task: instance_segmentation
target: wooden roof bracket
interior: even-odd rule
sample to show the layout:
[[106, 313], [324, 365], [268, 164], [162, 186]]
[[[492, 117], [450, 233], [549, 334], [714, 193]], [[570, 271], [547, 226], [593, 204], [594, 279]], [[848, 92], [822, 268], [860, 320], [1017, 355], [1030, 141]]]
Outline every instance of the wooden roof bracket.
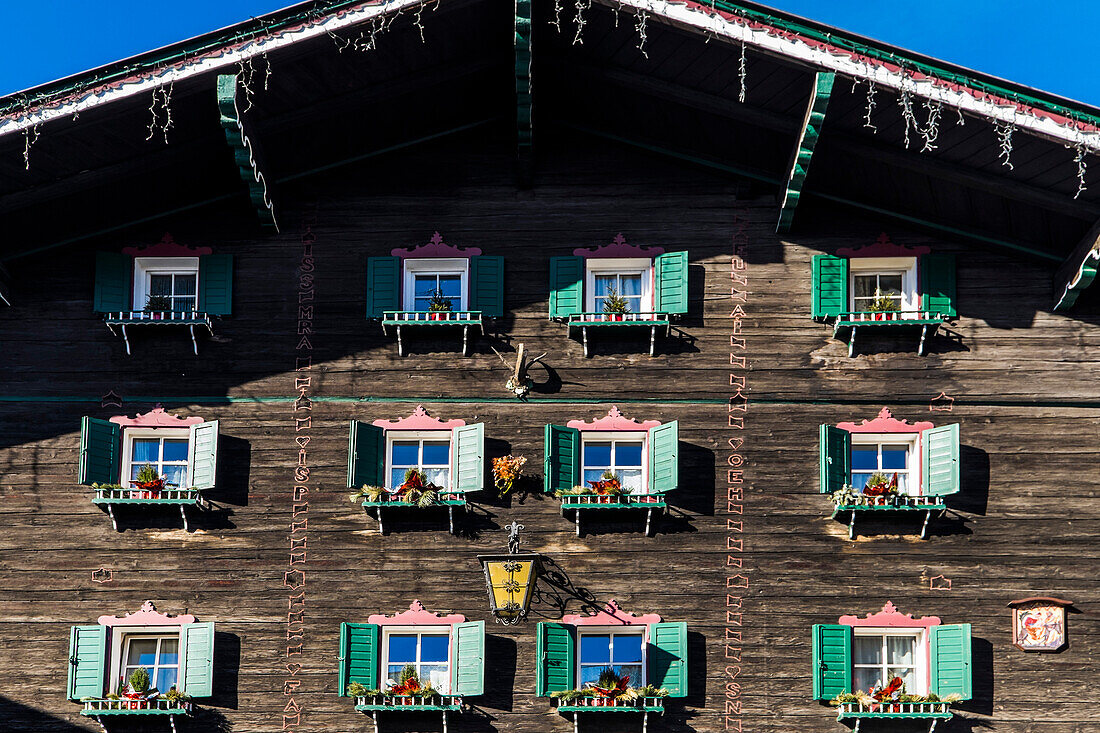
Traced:
[[1065, 311], [1073, 305], [1080, 293], [1088, 287], [1095, 278], [1100, 264], [1100, 221], [1098, 221], [1078, 244], [1056, 272], [1054, 278], [1054, 294], [1057, 299], [1054, 305], [1053, 311]]
[[517, 117], [517, 176], [518, 184], [522, 189], [531, 188], [533, 181], [532, 119], [532, 4], [531, 0], [515, 0], [515, 66]]
[[247, 186], [250, 198], [262, 226], [280, 231], [275, 217], [274, 207], [268, 186], [268, 179], [263, 172], [262, 158], [256, 140], [246, 133], [244, 115], [237, 102], [237, 74], [220, 74], [217, 78], [217, 96], [221, 124], [225, 132], [227, 142], [232, 150], [239, 174]]
[[826, 112], [835, 80], [835, 73], [818, 71], [815, 75], [806, 112], [788, 170], [787, 180], [781, 203], [776, 232], [782, 234], [789, 232], [792, 224], [794, 215], [809, 169], [813, 154], [825, 120]]

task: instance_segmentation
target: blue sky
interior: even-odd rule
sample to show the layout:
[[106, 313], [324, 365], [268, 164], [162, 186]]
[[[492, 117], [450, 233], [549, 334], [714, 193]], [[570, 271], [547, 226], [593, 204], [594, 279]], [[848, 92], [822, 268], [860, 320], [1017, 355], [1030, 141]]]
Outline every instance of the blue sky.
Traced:
[[[1095, 105], [1100, 105], [1100, 75], [1094, 74], [1095, 29], [1100, 25], [1100, 0], [1049, 0], [1043, 3], [1018, 0], [926, 0], [915, 2], [854, 0], [764, 0], [766, 4], [926, 54]], [[199, 34], [292, 4], [294, 0], [189, 0], [179, 3], [127, 0], [46, 0], [36, 3], [0, 0], [0, 96]]]

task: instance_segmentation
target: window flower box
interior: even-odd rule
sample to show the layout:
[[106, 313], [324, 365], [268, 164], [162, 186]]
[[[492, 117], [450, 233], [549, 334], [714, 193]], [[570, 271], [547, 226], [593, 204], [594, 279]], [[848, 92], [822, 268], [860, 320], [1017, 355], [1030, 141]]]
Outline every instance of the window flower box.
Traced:
[[183, 700], [172, 700], [161, 697], [156, 698], [135, 700], [104, 698], [87, 698], [82, 700], [83, 708], [80, 715], [91, 717], [96, 717], [105, 715], [122, 716], [130, 714], [149, 715], [189, 715], [192, 711], [192, 702]]

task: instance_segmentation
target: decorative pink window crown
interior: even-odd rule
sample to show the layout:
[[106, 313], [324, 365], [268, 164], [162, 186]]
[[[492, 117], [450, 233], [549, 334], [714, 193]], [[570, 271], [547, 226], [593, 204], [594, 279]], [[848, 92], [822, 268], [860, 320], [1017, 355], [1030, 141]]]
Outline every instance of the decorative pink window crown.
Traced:
[[565, 615], [562, 619], [562, 623], [580, 626], [590, 625], [595, 626], [646, 626], [662, 622], [661, 616], [656, 614], [649, 614], [637, 615], [624, 611], [613, 598], [607, 604], [605, 609], [591, 614], [577, 614]]
[[204, 418], [194, 416], [186, 418], [166, 413], [163, 407], [159, 404], [146, 414], [138, 414], [131, 419], [125, 415], [112, 417], [108, 420], [123, 427], [170, 428], [186, 428], [192, 425], [202, 423]]
[[105, 626], [179, 626], [193, 623], [197, 620], [193, 615], [185, 614], [174, 616], [157, 612], [152, 601], [146, 600], [138, 611], [120, 616], [110, 616], [106, 615], [98, 617], [98, 623]]
[[934, 427], [933, 422], [923, 421], [910, 424], [905, 420], [899, 420], [893, 417], [889, 409], [884, 406], [875, 419], [871, 420], [864, 420], [860, 423], [848, 422], [838, 423], [836, 427], [854, 433], [918, 433]]
[[642, 422], [623, 416], [616, 406], [612, 406], [606, 416], [587, 422], [583, 420], [572, 420], [567, 423], [567, 427], [583, 431], [644, 431], [662, 424], [659, 420], [649, 420]]
[[626, 240], [622, 233], [618, 233], [610, 244], [598, 246], [591, 248], [575, 248], [572, 255], [591, 259], [608, 258], [651, 258], [664, 253], [664, 249], [660, 247], [645, 247], [627, 244]]
[[837, 250], [837, 256], [852, 258], [890, 257], [912, 257], [931, 252], [930, 247], [922, 245], [916, 246], [909, 246], [894, 244], [887, 234], [883, 231], [874, 243], [851, 248], [842, 248]]
[[422, 405], [418, 405], [409, 416], [395, 420], [389, 420], [381, 419], [373, 421], [372, 425], [388, 430], [448, 430], [466, 425], [465, 421], [461, 419], [445, 420], [431, 417]]
[[176, 243], [171, 234], [165, 233], [160, 242], [154, 245], [145, 245], [137, 247], [128, 247], [123, 249], [121, 253], [141, 257], [192, 257], [211, 254], [213, 249], [206, 247], [192, 247]]
[[396, 248], [391, 251], [391, 256], [402, 258], [466, 258], [481, 255], [483, 251], [479, 248], [461, 248], [450, 245], [444, 243], [442, 235], [437, 231], [433, 233], [428, 243], [406, 248]]
[[927, 616], [916, 619], [910, 614], [903, 614], [899, 612], [891, 601], [887, 601], [880, 612], [873, 614], [867, 614], [863, 619], [853, 615], [840, 616], [838, 624], [856, 627], [916, 628], [928, 628], [940, 625], [941, 621], [939, 617]]
[[410, 605], [409, 610], [392, 615], [376, 614], [369, 616], [367, 622], [371, 624], [384, 625], [452, 625], [466, 622], [465, 616], [460, 614], [439, 614], [427, 611], [419, 600], [414, 600]]

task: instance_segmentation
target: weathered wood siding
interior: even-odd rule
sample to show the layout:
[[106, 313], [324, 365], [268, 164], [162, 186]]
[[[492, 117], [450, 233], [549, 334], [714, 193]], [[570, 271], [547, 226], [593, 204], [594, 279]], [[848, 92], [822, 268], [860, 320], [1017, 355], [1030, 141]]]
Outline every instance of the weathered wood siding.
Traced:
[[[925, 358], [912, 353], [912, 340], [855, 359], [810, 317], [810, 255], [871, 242], [886, 225], [836, 212], [782, 241], [772, 234], [777, 209], [772, 195], [657, 159], [579, 142], [542, 149], [534, 191], [515, 191], [508, 147], [464, 137], [284, 190], [284, 234], [257, 238], [245, 203], [212, 211], [19, 262], [12, 270], [22, 284], [15, 307], [0, 311], [4, 387], [0, 411], [0, 730], [95, 730], [65, 698], [68, 627], [155, 601], [160, 610], [217, 622], [216, 695], [188, 730], [281, 731], [285, 704], [289, 544], [296, 445], [294, 397], [301, 221], [313, 221], [315, 285], [308, 511], [304, 644], [295, 702], [302, 707], [300, 731], [367, 730], [369, 726], [336, 691], [337, 626], [421, 601], [430, 609], [486, 619], [488, 604], [476, 554], [503, 550], [506, 523], [522, 522], [524, 547], [545, 553], [597, 599], [690, 624], [691, 692], [650, 729], [718, 733], [742, 719], [744, 731], [821, 732], [839, 729], [831, 709], [810, 700], [810, 625], [878, 611], [888, 599], [905, 612], [974, 624], [975, 695], [951, 730], [1080, 733], [1100, 728], [1094, 676], [1100, 668], [1097, 459], [1100, 326], [1095, 304], [1069, 316], [1049, 314], [1051, 266], [890, 227], [893, 240], [959, 254], [957, 339], [936, 338]], [[614, 404], [630, 417], [680, 421], [681, 487], [655, 538], [642, 537], [640, 521], [596, 527], [582, 539], [539, 492], [499, 502], [485, 491], [459, 537], [447, 535], [443, 521], [393, 522], [387, 536], [348, 501], [344, 487], [348, 420], [404, 417], [419, 403], [436, 416], [486, 422], [489, 453], [525, 455], [532, 474], [541, 473], [543, 423], [601, 416]], [[962, 423], [963, 489], [926, 541], [867, 524], [853, 543], [817, 489], [817, 425], [873, 417], [883, 405], [900, 418]], [[171, 411], [221, 421], [218, 510], [186, 534], [171, 511], [150, 522], [124, 510], [119, 533], [76, 482], [80, 416], [146, 412], [159, 400]], [[506, 312], [497, 337], [477, 339], [473, 357], [415, 342], [407, 358], [364, 317], [365, 257], [424, 242], [436, 229], [451, 243], [506, 256]], [[604, 243], [621, 230], [631, 243], [691, 252], [691, 313], [652, 359], [643, 341], [595, 342], [593, 359], [546, 317], [548, 258]], [[194, 357], [183, 334], [135, 338], [132, 358], [91, 312], [93, 251], [156, 240], [166, 228], [181, 242], [235, 254], [234, 313]], [[487, 691], [451, 730], [539, 733], [572, 729], [545, 699], [534, 697], [535, 619], [557, 613], [545, 603], [520, 627], [489, 625]], [[728, 541], [726, 473], [733, 436], [745, 439], [744, 561], [743, 660], [726, 658]], [[1070, 598], [1083, 613], [1069, 616], [1069, 649], [1057, 655], [1025, 655], [1010, 644], [1010, 600], [1041, 593]], [[732, 238], [743, 225], [748, 284], [743, 325], [750, 403], [743, 432], [729, 429]], [[487, 345], [502, 343], [549, 352], [550, 382], [523, 405], [504, 393], [507, 372]], [[405, 723], [391, 715], [383, 730], [437, 730], [430, 717]], [[929, 402], [942, 391], [955, 399], [952, 412], [929, 413]], [[110, 389], [126, 398], [124, 409], [99, 406]], [[113, 582], [92, 582], [98, 568], [113, 570]], [[936, 575], [950, 580], [950, 590], [929, 588]]]

